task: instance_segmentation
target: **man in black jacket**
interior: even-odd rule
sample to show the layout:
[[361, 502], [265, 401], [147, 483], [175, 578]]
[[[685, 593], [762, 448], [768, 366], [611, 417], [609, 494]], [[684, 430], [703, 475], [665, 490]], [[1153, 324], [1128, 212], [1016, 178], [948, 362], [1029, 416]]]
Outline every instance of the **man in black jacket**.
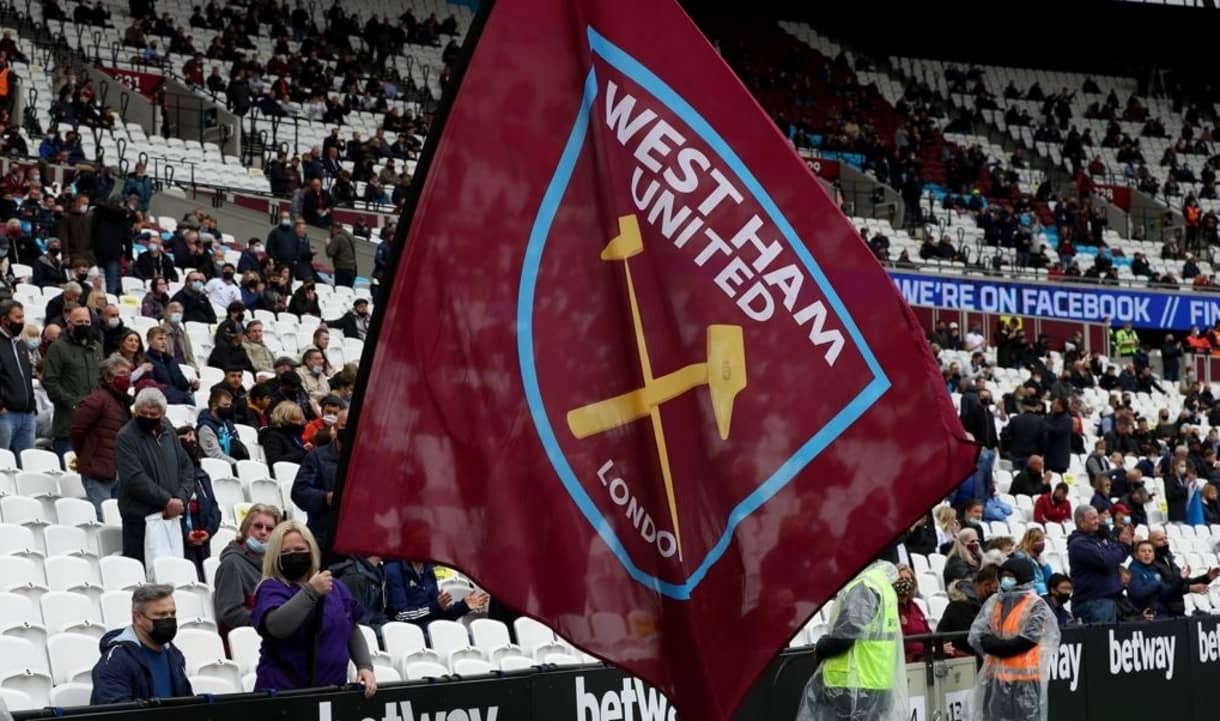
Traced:
[[184, 322], [195, 321], [214, 325], [217, 321], [215, 312], [211, 304], [203, 293], [205, 278], [204, 274], [196, 270], [192, 270], [187, 274], [186, 285], [171, 299], [182, 305]]
[[1004, 429], [1003, 436], [1005, 456], [1012, 462], [1014, 470], [1019, 471], [1023, 469], [1029, 457], [1039, 451], [1044, 420], [1044, 416], [1038, 412], [1041, 402], [1027, 398], [1022, 407], [1022, 412], [1011, 419]]
[[353, 309], [338, 319], [331, 321], [326, 321], [327, 326], [333, 330], [342, 330], [344, 338], [356, 338], [362, 340], [366, 338], [370, 322], [369, 301], [363, 298], [357, 298], [353, 305]]
[[93, 253], [97, 263], [105, 275], [107, 292], [114, 295], [122, 295], [121, 279], [121, 260], [132, 257], [131, 227], [133, 218], [131, 212], [124, 206], [113, 203], [105, 203], [95, 207], [94, 213], [95, 219], [92, 227], [93, 241]]
[[61, 255], [62, 246], [58, 238], [50, 238], [47, 242], [47, 252], [39, 256], [33, 265], [33, 272], [32, 283], [41, 288], [52, 286], [59, 287], [68, 282], [68, 272]]
[[145, 252], [139, 255], [134, 264], [134, 274], [138, 279], [149, 280], [160, 277], [175, 283], [179, 277], [170, 257], [162, 251], [160, 237], [155, 237], [148, 240]]
[[0, 301], [0, 448], [11, 450], [18, 458], [22, 450], [34, 448], [36, 403], [32, 383], [32, 371], [28, 352], [21, 337], [25, 321], [23, 305], [17, 301]]

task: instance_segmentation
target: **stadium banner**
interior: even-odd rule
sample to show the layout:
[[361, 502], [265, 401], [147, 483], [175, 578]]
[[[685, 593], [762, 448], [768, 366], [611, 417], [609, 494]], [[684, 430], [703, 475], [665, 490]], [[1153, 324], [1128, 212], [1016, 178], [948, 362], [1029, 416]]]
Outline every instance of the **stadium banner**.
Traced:
[[1130, 211], [1132, 195], [1130, 186], [1100, 184], [1093, 186], [1093, 190], [1099, 194], [1105, 199], [1117, 207], [1125, 211]]
[[[336, 552], [436, 560], [464, 571], [507, 606], [543, 620], [569, 641], [659, 688], [691, 719], [726, 720], [768, 664], [820, 605], [974, 469], [975, 448], [966, 438], [916, 320], [857, 232], [728, 66], [673, 0], [501, 0], [492, 7], [440, 128], [402, 225], [409, 232], [371, 336], [372, 358], [364, 364], [337, 503]], [[890, 476], [861, 469], [901, 467], [912, 482], [895, 494]]]
[[815, 175], [829, 181], [833, 181], [838, 180], [841, 172], [841, 167], [839, 161], [815, 157], [805, 159], [806, 164]]
[[165, 81], [164, 77], [160, 75], [119, 68], [97, 66], [97, 70], [113, 78], [126, 87], [139, 93], [149, 100], [153, 100]]
[[936, 275], [892, 270], [890, 276], [906, 301], [913, 306], [940, 308], [1088, 323], [1100, 323], [1108, 319], [1116, 325], [1130, 320], [1135, 328], [1185, 330], [1191, 326], [1210, 327], [1220, 318], [1220, 295], [1211, 293], [1137, 290], [1108, 286], [1093, 286], [1061, 283], [1007, 281], [999, 279]]
[[1086, 638], [1084, 626], [1069, 626], [1061, 629], [1061, 637], [1060, 644], [1051, 665], [1051, 680], [1048, 691], [1048, 701], [1051, 719], [1063, 719], [1086, 718], [1090, 691], [1088, 679], [1083, 662], [1086, 652]]

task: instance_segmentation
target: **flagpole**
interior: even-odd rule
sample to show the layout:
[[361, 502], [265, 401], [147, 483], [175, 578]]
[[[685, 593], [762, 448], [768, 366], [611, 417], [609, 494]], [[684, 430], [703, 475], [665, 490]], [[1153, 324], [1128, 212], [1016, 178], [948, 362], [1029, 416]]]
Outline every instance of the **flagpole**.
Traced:
[[410, 225], [414, 218], [427, 176], [439, 145], [446, 120], [460, 90], [461, 84], [494, 4], [494, 0], [479, 0], [479, 5], [460, 49], [448, 87], [443, 88], [413, 176], [395, 232], [384, 273], [374, 298], [375, 309], [364, 344], [366, 350], [361, 360], [342, 444], [331, 510], [332, 525], [328, 537], [323, 540], [324, 565], [329, 564], [334, 556], [333, 546], [341, 507], [346, 476], [350, 465], [353, 445], [351, 441], [356, 435], [372, 366], [383, 324], [384, 308], [390, 296], [390, 289], [403, 258]]

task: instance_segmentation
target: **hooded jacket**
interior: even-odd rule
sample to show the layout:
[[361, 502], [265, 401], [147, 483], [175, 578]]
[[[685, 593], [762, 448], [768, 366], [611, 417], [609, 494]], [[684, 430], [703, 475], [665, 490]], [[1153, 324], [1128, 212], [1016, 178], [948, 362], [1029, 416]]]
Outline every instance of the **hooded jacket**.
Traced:
[[243, 544], [234, 539], [222, 550], [214, 582], [214, 612], [222, 634], [226, 636], [230, 629], [251, 625], [251, 611], [253, 607], [255, 590], [262, 577], [262, 555], [253, 553]]
[[[141, 643], [131, 625], [105, 633], [99, 643], [101, 657], [92, 670], [92, 686], [91, 705], [119, 703], [151, 699], [152, 695], [152, 681], [151, 674], [140, 649]], [[191, 685], [186, 675], [184, 655], [171, 643], [164, 645], [164, 651], [168, 654], [170, 678], [174, 697], [186, 697], [194, 695]]]
[[1072, 606], [1084, 602], [1103, 599], [1116, 599], [1123, 593], [1117, 567], [1129, 556], [1129, 549], [1125, 546], [1110, 540], [1101, 534], [1091, 535], [1075, 529], [1069, 537], [1067, 544], [1073, 584]]

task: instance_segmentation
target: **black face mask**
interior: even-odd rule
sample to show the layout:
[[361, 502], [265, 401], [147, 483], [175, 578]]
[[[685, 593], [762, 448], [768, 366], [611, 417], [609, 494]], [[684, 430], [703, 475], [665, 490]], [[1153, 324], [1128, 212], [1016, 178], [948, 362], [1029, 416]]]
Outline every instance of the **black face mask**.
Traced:
[[150, 638], [156, 643], [163, 645], [170, 642], [175, 638], [177, 630], [177, 623], [176, 618], [163, 618], [159, 619], [152, 619], [153, 628], [149, 633]]
[[76, 280], [82, 283], [86, 282], [88, 277], [87, 271], [86, 273], [79, 273], [75, 275]]
[[230, 405], [229, 407], [218, 407], [216, 411], [216, 416], [221, 419], [226, 420], [232, 418], [233, 414], [233, 409]]
[[224, 280], [229, 281], [234, 278], [234, 272], [230, 271], [225, 271], [221, 274]]
[[295, 581], [302, 579], [307, 574], [310, 569], [312, 561], [311, 554], [307, 552], [293, 552], [280, 555], [280, 567], [284, 575], [288, 580]]
[[1154, 552], [1156, 557], [1161, 558], [1167, 557], [1170, 553], [1170, 549], [1168, 545], [1162, 547], [1154, 546]]
[[72, 328], [72, 332], [73, 338], [82, 343], [88, 341], [92, 336], [92, 325], [74, 325]]
[[161, 427], [162, 423], [162, 418], [150, 418], [136, 415], [135, 419], [138, 425], [143, 432], [151, 433]]
[[13, 336], [15, 338], [23, 332], [24, 328], [24, 323], [7, 323], [6, 328], [12, 337]]
[[1056, 593], [1055, 596], [1060, 605], [1065, 604], [1070, 601], [1072, 593]]
[[58, 256], [60, 253], [60, 248], [49, 248], [47, 251], [47, 255], [53, 258]]

